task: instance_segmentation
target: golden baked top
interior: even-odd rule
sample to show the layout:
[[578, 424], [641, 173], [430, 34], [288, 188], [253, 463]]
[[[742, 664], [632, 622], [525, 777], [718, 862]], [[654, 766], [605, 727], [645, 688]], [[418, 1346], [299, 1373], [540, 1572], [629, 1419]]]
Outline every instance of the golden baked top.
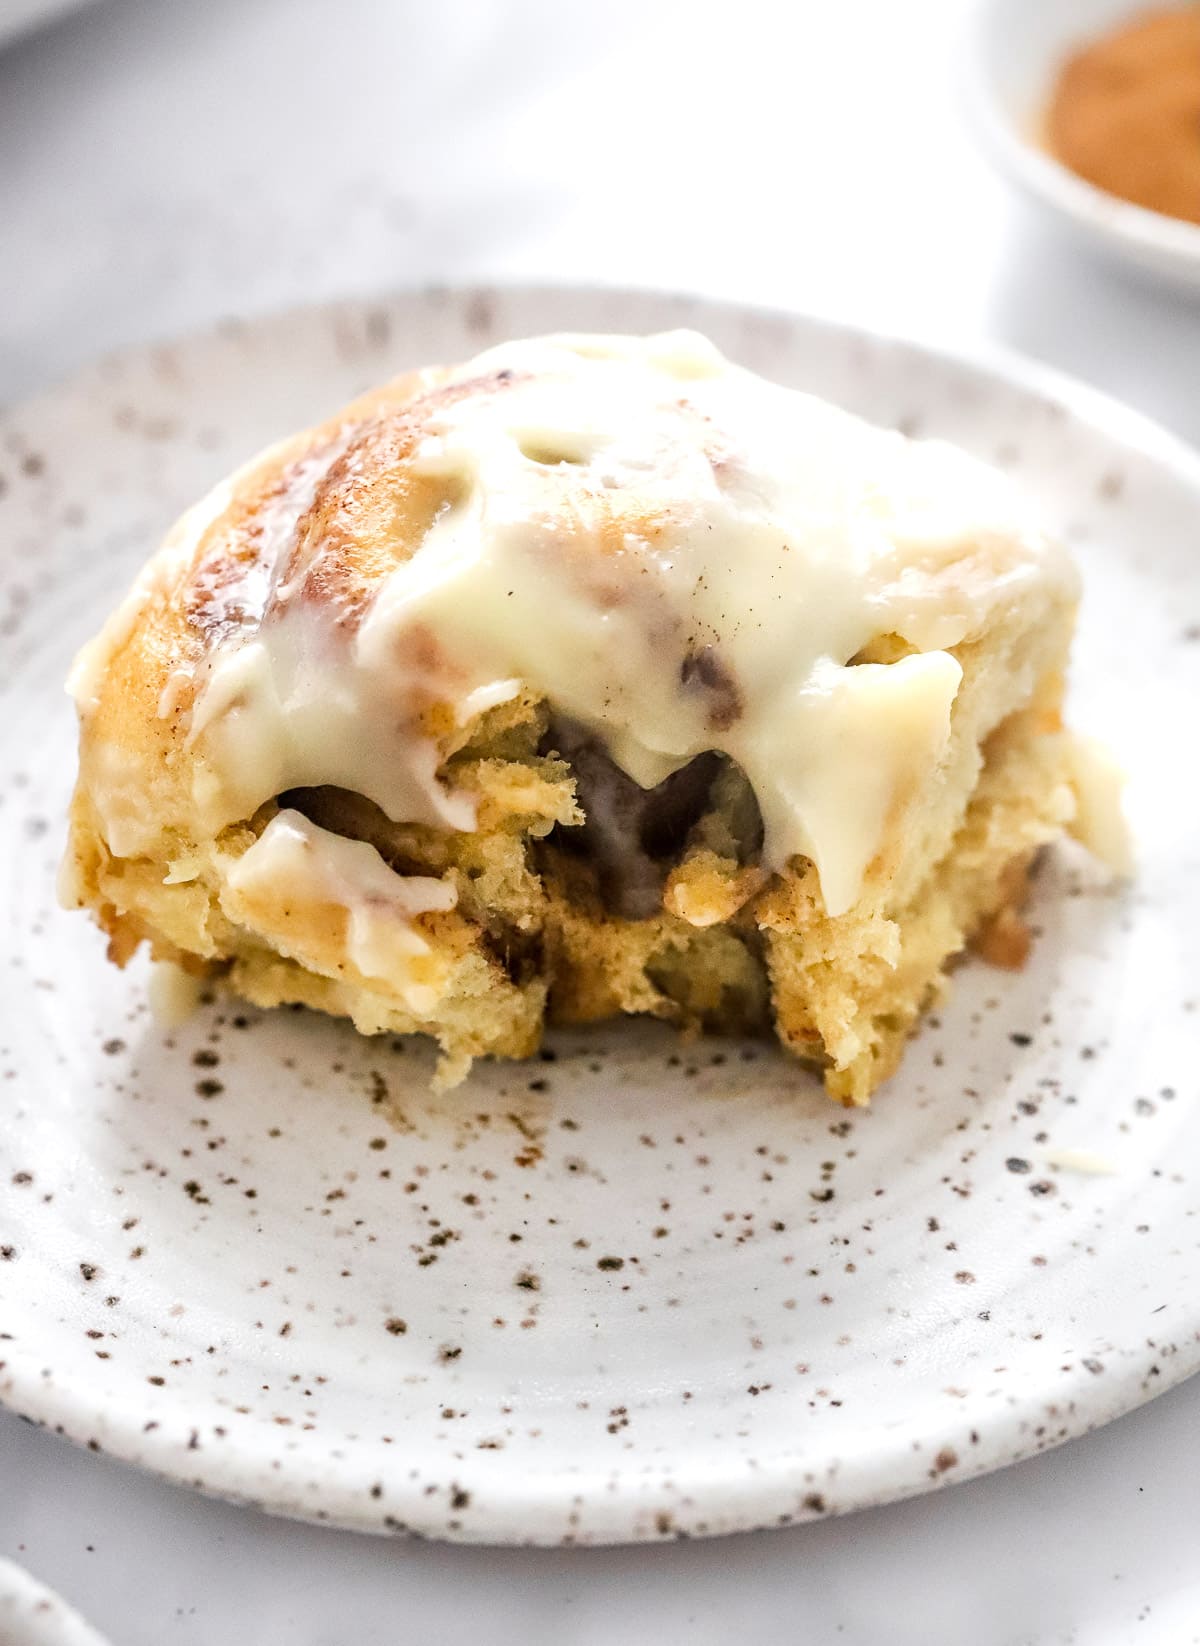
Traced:
[[[906, 439], [730, 364], [704, 338], [682, 332], [647, 338], [561, 336], [503, 345], [458, 368], [409, 374], [259, 457], [184, 517], [105, 630], [81, 655], [71, 682], [84, 719], [89, 792], [117, 857], [149, 852], [164, 830], [206, 840], [291, 788], [331, 784], [367, 796], [392, 819], [470, 831], [476, 802], [447, 783], [442, 765], [486, 710], [529, 692], [600, 737], [617, 766], [648, 787], [708, 749], [726, 753], [744, 770], [762, 809], [768, 869], [803, 853], [815, 864], [829, 913], [854, 902], [868, 868], [936, 780], [962, 671], [952, 652], [1008, 612], [1028, 624], [1076, 599], [1075, 572], [1061, 550], [1030, 525], [1003, 477], [949, 445]], [[143, 801], [147, 761], [164, 769], [154, 816]]]

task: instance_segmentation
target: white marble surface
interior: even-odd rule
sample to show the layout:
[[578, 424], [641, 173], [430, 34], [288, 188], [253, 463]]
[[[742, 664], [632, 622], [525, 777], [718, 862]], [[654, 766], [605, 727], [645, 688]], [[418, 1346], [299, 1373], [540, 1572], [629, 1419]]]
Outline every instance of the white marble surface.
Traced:
[[[316, 297], [418, 282], [520, 276], [673, 285], [827, 311], [927, 337], [1000, 340], [1075, 372], [1200, 440], [1200, 308], [1083, 258], [1014, 202], [976, 156], [956, 107], [954, 57], [963, 4], [942, 0], [706, 4], [616, 0], [594, 8], [554, 1], [210, 0], [205, 5], [108, 0], [0, 53], [0, 399], [18, 399], [112, 345]], [[0, 1417], [0, 1553], [24, 1562], [122, 1645], [375, 1646], [404, 1636], [447, 1643], [816, 1641], [1110, 1646], [1200, 1640], [1200, 1483], [1193, 1463], [1200, 1399], [1197, 1383], [1060, 1452], [925, 1500], [796, 1531], [652, 1550], [541, 1553], [395, 1545], [294, 1526], [191, 1497]]]

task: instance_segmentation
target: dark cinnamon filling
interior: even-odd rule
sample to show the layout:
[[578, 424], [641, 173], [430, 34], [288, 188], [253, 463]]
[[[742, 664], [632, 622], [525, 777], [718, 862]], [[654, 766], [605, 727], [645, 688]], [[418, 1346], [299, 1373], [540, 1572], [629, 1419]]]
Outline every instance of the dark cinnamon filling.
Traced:
[[[725, 831], [743, 862], [752, 859], [762, 847], [762, 822], [752, 795], [744, 780], [735, 783], [732, 806], [728, 778], [741, 775], [727, 758], [713, 750], [700, 754], [652, 789], [644, 789], [615, 764], [601, 738], [575, 721], [555, 717], [542, 741], [540, 753], [556, 755], [570, 765], [584, 819], [583, 825], [556, 826], [545, 843], [589, 870], [604, 910], [625, 919], [647, 919], [661, 913], [664, 887], [670, 870], [680, 860], [693, 830], [707, 814], [724, 805], [729, 812]], [[367, 841], [400, 874], [430, 873], [429, 866], [404, 850], [396, 827], [376, 805], [361, 794], [326, 785], [289, 791], [278, 796], [278, 805], [297, 810], [314, 823], [344, 837]], [[503, 957], [506, 970], [527, 972], [530, 958], [514, 940], [514, 952]]]
[[[700, 754], [652, 789], [644, 789], [615, 764], [600, 738], [577, 723], [556, 717], [543, 741], [543, 752], [556, 754], [568, 762], [575, 778], [577, 799], [586, 817], [583, 826], [556, 827], [549, 842], [576, 856], [590, 860], [605, 909], [627, 919], [646, 919], [661, 912], [663, 888], [670, 869], [680, 859], [691, 831], [712, 806], [714, 785], [729, 762], [714, 750]], [[761, 819], [755, 816], [744, 844], [747, 855], [761, 848]]]

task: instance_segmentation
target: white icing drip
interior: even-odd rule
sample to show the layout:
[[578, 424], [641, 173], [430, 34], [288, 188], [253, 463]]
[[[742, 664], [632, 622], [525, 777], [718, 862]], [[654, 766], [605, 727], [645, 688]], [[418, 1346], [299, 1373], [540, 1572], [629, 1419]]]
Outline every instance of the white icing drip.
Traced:
[[281, 952], [308, 962], [312, 929], [322, 934], [329, 907], [344, 910], [347, 919], [345, 955], [365, 978], [387, 983], [417, 1013], [431, 1009], [438, 995], [413, 965], [432, 950], [413, 923], [419, 914], [453, 909], [458, 898], [453, 884], [433, 878], [397, 875], [369, 843], [347, 839], [317, 826], [294, 810], [280, 811], [258, 839], [231, 865], [223, 900], [231, 917], [267, 934]]
[[435, 775], [441, 758], [436, 742], [422, 732], [409, 681], [392, 681], [386, 668], [374, 673], [356, 666], [312, 606], [297, 605], [246, 643], [223, 649], [214, 659], [208, 684], [197, 700], [188, 740], [210, 756], [198, 761], [193, 776], [194, 799], [205, 826], [215, 832], [231, 822], [251, 816], [265, 800], [297, 787], [334, 785], [367, 795], [395, 821], [416, 821], [456, 830], [474, 829], [475, 799], [445, 791]]
[[174, 667], [168, 675], [159, 696], [157, 707], [157, 714], [160, 719], [167, 719], [181, 710], [191, 692], [194, 675], [193, 668], [189, 665]]
[[1041, 1157], [1049, 1166], [1086, 1176], [1100, 1176], [1115, 1175], [1119, 1170], [1117, 1163], [1109, 1156], [1087, 1149], [1054, 1148], [1044, 1150]]
[[273, 599], [285, 603], [293, 592], [285, 575], [292, 552], [296, 546], [298, 525], [314, 500], [320, 484], [346, 449], [351, 431], [344, 427], [330, 443], [320, 443], [291, 466], [279, 493], [265, 501], [257, 511], [259, 534], [257, 552], [247, 574], [229, 587], [222, 600], [216, 602], [210, 615], [250, 627], [257, 626]]
[[[423, 728], [430, 703], [447, 702], [461, 722], [525, 684], [602, 737], [616, 763], [647, 787], [707, 748], [722, 750], [743, 766], [764, 814], [768, 868], [803, 853], [816, 863], [829, 912], [843, 911], [945, 753], [960, 667], [946, 650], [980, 631], [995, 610], [1075, 597], [1075, 574], [1062, 552], [1031, 528], [1005, 479], [943, 442], [913, 442], [728, 364], [706, 340], [680, 332], [654, 339], [552, 337], [493, 349], [462, 370], [471, 379], [507, 371], [511, 379], [431, 409], [415, 463], [425, 474], [453, 476], [458, 502], [442, 510], [416, 551], [387, 576], [357, 633], [348, 639], [323, 612], [296, 600], [217, 650], [194, 720], [198, 806], [210, 829], [237, 820], [286, 787], [330, 782], [369, 795], [391, 818], [471, 829], [473, 804], [437, 782], [438, 746]], [[890, 665], [847, 666], [876, 635], [898, 633], [921, 654]]]
[[1077, 807], [1071, 823], [1071, 833], [1117, 878], [1130, 877], [1134, 868], [1133, 843], [1122, 805], [1125, 775], [1111, 753], [1095, 739], [1076, 736], [1071, 745], [1072, 784]]

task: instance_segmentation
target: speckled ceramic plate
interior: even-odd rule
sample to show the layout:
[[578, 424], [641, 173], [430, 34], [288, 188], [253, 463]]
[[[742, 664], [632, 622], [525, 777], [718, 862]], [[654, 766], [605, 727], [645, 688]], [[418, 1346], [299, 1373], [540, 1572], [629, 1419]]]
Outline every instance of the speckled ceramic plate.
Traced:
[[[1, 431], [0, 900], [6, 943], [0, 1062], [0, 1393], [13, 1408], [82, 1442], [207, 1490], [347, 1526], [475, 1539], [584, 1542], [708, 1533], [791, 1522], [914, 1493], [993, 1468], [1109, 1420], [1200, 1366], [1200, 1159], [1196, 791], [1188, 739], [1200, 676], [1200, 463], [1161, 433], [1090, 393], [1024, 368], [963, 360], [816, 321], [644, 294], [473, 291], [318, 309], [118, 357], [9, 416]], [[765, 1046], [679, 1043], [665, 1030], [612, 1028], [555, 1041], [539, 1064], [484, 1069], [445, 1101], [427, 1096], [428, 1056], [305, 1013], [259, 1014], [218, 1002], [169, 1036], [147, 1014], [145, 968], [110, 969], [97, 932], [54, 908], [53, 881], [73, 763], [74, 724], [60, 684], [68, 662], [180, 506], [255, 447], [417, 360], [462, 357], [499, 337], [567, 326], [639, 330], [697, 324], [746, 363], [908, 428], [941, 432], [1017, 471], [1081, 556], [1088, 579], [1072, 711], [1125, 759], [1142, 866], [1132, 890], [1110, 892], [1064, 850], [1038, 881], [1035, 956], [1020, 976], [966, 963], [949, 1002], [869, 1113], [833, 1108], [810, 1076]]]
[[0, 1559], [0, 1646], [107, 1646], [106, 1642], [64, 1601], [23, 1569], [6, 1560]]

